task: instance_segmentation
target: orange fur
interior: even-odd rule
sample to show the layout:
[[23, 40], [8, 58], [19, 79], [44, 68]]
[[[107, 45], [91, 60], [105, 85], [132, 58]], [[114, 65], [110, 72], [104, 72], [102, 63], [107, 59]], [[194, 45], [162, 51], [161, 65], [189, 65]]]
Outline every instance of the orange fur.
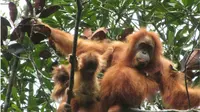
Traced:
[[68, 98], [66, 94], [68, 93], [65, 93], [62, 98], [61, 103], [60, 103], [58, 108], [56, 112], [67, 112], [66, 104], [67, 98]]
[[[166, 108], [177, 109], [188, 109], [188, 102], [187, 95], [184, 83], [184, 74], [178, 71], [173, 70], [173, 69], [170, 67], [174, 65], [172, 62], [163, 57], [162, 59], [163, 65], [162, 76], [160, 84], [160, 88], [163, 101], [164, 104]], [[194, 108], [200, 106], [200, 89], [198, 88], [191, 88], [189, 87], [188, 89], [190, 98], [191, 106], [191, 108]]]
[[52, 94], [51, 93], [52, 98], [56, 100], [63, 96], [65, 93], [65, 91], [69, 84], [69, 75], [70, 77], [69, 73], [70, 73], [69, 71], [71, 67], [69, 66], [64, 65], [60, 65], [56, 67], [55, 66], [53, 72], [52, 70], [53, 77], [52, 77], [54, 81], [54, 88]]
[[[74, 80], [74, 85], [73, 90], [74, 98], [72, 98], [71, 103], [71, 108], [73, 112], [81, 111], [82, 112], [99, 112], [99, 94], [100, 88], [99, 83], [97, 78], [97, 74], [101, 71], [100, 70], [106, 67], [108, 57], [112, 54], [113, 50], [112, 48], [108, 48], [106, 52], [102, 55], [96, 52], [88, 52], [84, 53], [79, 56], [77, 70], [75, 71]], [[65, 112], [66, 110], [65, 106], [66, 104], [67, 97], [65, 93], [64, 96], [62, 100], [58, 109], [58, 112]]]
[[156, 92], [158, 88], [158, 86], [156, 82], [155, 81], [148, 78], [142, 74], [138, 71], [125, 65], [121, 64], [116, 64], [108, 69], [104, 76], [102, 81], [101, 82], [101, 97], [102, 109], [106, 109], [101, 111], [103, 112], [107, 112], [110, 106], [111, 107], [115, 105], [119, 105], [123, 107], [136, 107], [140, 106], [140, 105], [144, 99], [150, 96]]
[[[141, 77], [142, 82], [137, 82], [137, 85], [132, 86], [138, 88], [139, 90], [132, 89], [132, 96], [126, 96], [125, 103], [129, 105], [130, 102], [136, 102], [130, 106], [138, 106], [145, 97], [151, 96], [154, 92], [155, 89], [149, 93], [147, 92], [142, 94], [138, 96], [134, 96], [137, 91], [141, 91], [145, 89], [150, 90], [147, 88], [157, 88], [155, 82], [159, 82], [160, 87], [162, 95], [164, 102], [167, 108], [183, 109], [187, 109], [187, 100], [185, 90], [180, 77], [180, 73], [173, 71], [169, 69], [169, 64], [170, 62], [163, 59], [162, 54], [162, 45], [156, 34], [152, 32], [148, 32], [144, 29], [139, 30], [141, 31], [129, 35], [127, 42], [111, 41], [113, 42], [100, 42], [89, 40], [78, 39], [77, 50], [77, 54], [78, 56], [89, 51], [96, 52], [103, 54], [108, 47], [113, 47], [114, 50], [110, 58], [108, 59], [107, 68], [113, 65], [108, 71], [102, 81], [103, 83], [103, 87], [100, 87], [103, 89], [101, 93], [104, 99], [101, 101], [104, 101], [107, 108], [110, 106], [115, 105], [116, 100], [118, 103], [119, 101], [113, 98], [117, 96], [109, 96], [110, 94], [122, 95], [123, 98], [126, 94], [130, 95], [125, 88], [127, 87], [131, 89], [132, 81], [136, 82], [134, 79], [135, 78], [137, 79]], [[134, 46], [140, 39], [145, 37], [147, 34], [154, 41], [155, 45], [155, 51], [153, 57], [150, 62], [146, 67], [139, 71], [136, 70], [133, 65], [135, 63], [134, 56]], [[55, 44], [57, 49], [67, 56], [67, 55], [71, 53], [73, 38], [71, 34], [52, 28], [47, 25], [51, 30], [50, 38]], [[189, 88], [191, 99], [191, 103], [192, 107], [199, 106], [199, 89], [195, 89]], [[144, 73], [148, 73], [150, 78], [143, 78]], [[128, 77], [124, 77], [121, 73], [125, 70], [121, 70], [123, 69], [128, 70], [124, 74]], [[119, 89], [115, 91], [107, 88], [117, 88]], [[158, 71], [162, 72], [161, 76], [157, 75]], [[133, 73], [139, 73], [134, 75], [136, 77], [131, 77]], [[118, 87], [118, 83], [122, 85], [124, 84], [124, 87], [120, 86]], [[113, 85], [112, 80], [117, 80]], [[108, 96], [110, 100], [105, 100]], [[124, 63], [124, 65], [120, 64], [117, 62]], [[114, 72], [118, 70], [120, 72]], [[140, 86], [146, 84], [146, 86]], [[118, 91], [120, 93], [114, 93]], [[184, 102], [181, 105], [180, 102]], [[180, 104], [177, 107], [176, 104]], [[129, 82], [123, 81], [128, 80]], [[130, 101], [130, 99], [134, 101]], [[158, 80], [161, 79], [161, 81]]]
[[[106, 112], [111, 109], [117, 105], [121, 109], [129, 107], [139, 107], [142, 102], [146, 98], [151, 97], [157, 90], [158, 92], [158, 85], [155, 80], [154, 77], [148, 76], [148, 77], [143, 74], [145, 73], [154, 74], [160, 70], [160, 58], [159, 58], [162, 54], [162, 45], [157, 35], [151, 32], [147, 32], [145, 29], [141, 29], [141, 30], [135, 33], [128, 36], [128, 45], [127, 49], [120, 55], [123, 55], [123, 60], [118, 62], [113, 66], [109, 68], [108, 69], [105, 73], [103, 78], [101, 82], [101, 104], [102, 112]], [[155, 48], [156, 48], [153, 52], [153, 57], [147, 66], [139, 71], [135, 68], [134, 69], [134, 64], [136, 60], [134, 59], [136, 43], [140, 40], [144, 40], [148, 39], [146, 37], [151, 38], [154, 43], [155, 41]], [[149, 39], [147, 42], [151, 42]]]
[[[103, 41], [87, 40], [80, 38], [79, 37], [77, 44], [77, 53], [76, 51], [77, 56], [81, 55], [83, 53], [87, 53], [85, 52], [92, 51], [97, 52], [102, 55], [105, 52], [107, 48], [112, 47], [114, 49], [113, 53], [109, 59], [108, 64], [109, 65], [111, 65], [120, 59], [121, 59], [121, 53], [125, 50], [127, 49], [127, 44], [123, 42], [117, 41], [107, 42]], [[43, 23], [38, 23], [41, 24], [42, 24], [49, 28], [51, 31], [50, 37], [49, 38], [55, 45], [57, 49], [58, 50], [63, 53], [63, 54], [67, 56], [72, 52], [73, 37], [74, 36], [70, 34], [65, 32], [58, 29], [53, 28], [48, 25]]]
[[[152, 40], [148, 40], [147, 39], [146, 44], [150, 44], [151, 42], [152, 41], [153, 41], [155, 45], [154, 44], [154, 49], [153, 56], [149, 63], [146, 67], [141, 70], [147, 72], [150, 74], [154, 74], [160, 70], [160, 56], [162, 56], [162, 44], [160, 40], [158, 35], [157, 34], [153, 32], [149, 32], [147, 31], [143, 28], [139, 30], [139, 31], [129, 35], [127, 38], [128, 39], [128, 43], [129, 47], [128, 45], [127, 55], [125, 55], [124, 59], [124, 63], [126, 63], [126, 65], [130, 66], [134, 66], [134, 63], [137, 61], [133, 58], [136, 56], [134, 56], [136, 51], [135, 46], [136, 48], [136, 43], [141, 40], [145, 40], [147, 38], [145, 37], [150, 37], [151, 39]], [[131, 61], [133, 62], [130, 62]]]

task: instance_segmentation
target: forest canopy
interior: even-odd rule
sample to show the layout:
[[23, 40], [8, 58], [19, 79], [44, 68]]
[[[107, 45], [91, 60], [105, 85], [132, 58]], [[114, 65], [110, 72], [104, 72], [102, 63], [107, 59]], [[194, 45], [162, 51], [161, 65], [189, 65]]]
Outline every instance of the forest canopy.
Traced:
[[[1, 1], [0, 6], [7, 6], [7, 9], [0, 11], [1, 19], [1, 102], [0, 100], [1, 108], [5, 110], [5, 104], [8, 111], [14, 111], [18, 112], [29, 111], [35, 111], [48, 112], [55, 111], [58, 105], [56, 101], [52, 100], [51, 95], [53, 88], [52, 73], [51, 73], [54, 66], [62, 64], [69, 64], [69, 62], [63, 54], [56, 50], [54, 44], [48, 40], [48, 36], [52, 32], [48, 29], [42, 29], [44, 33], [33, 31], [34, 23], [30, 25], [31, 19], [36, 18], [54, 28], [74, 34], [77, 7], [75, 0], [24, 0], [25, 4], [22, 6], [18, 0]], [[200, 0], [113, 0], [82, 0], [82, 12], [79, 30], [79, 38], [95, 40], [104, 39], [124, 41], [127, 35], [139, 30], [142, 27], [146, 27], [147, 30], [156, 32], [160, 36], [163, 46], [164, 52], [164, 56], [173, 61], [176, 65], [176, 70], [183, 71], [187, 74], [187, 82], [193, 86], [200, 86], [200, 68], [199, 64], [200, 50]], [[163, 104], [158, 93], [153, 100], [153, 102], [144, 102], [141, 106], [141, 110], [164, 110]], [[9, 15], [5, 15], [7, 14], [6, 10], [9, 11]]]

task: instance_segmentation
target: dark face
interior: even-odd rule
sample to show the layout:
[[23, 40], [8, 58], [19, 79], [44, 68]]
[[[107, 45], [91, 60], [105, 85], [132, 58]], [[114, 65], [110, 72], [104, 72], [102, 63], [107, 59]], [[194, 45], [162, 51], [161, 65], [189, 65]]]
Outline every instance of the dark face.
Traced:
[[89, 75], [92, 75], [93, 76], [96, 71], [98, 67], [98, 63], [99, 63], [97, 58], [98, 58], [96, 54], [90, 52], [88, 53], [87, 53], [83, 55], [79, 58], [82, 58], [79, 60], [82, 65], [83, 65], [80, 69], [80, 73], [81, 71], [82, 75], [86, 75], [83, 77], [92, 77]]
[[135, 47], [136, 50], [133, 62], [133, 66], [138, 68], [141, 69], [147, 66], [151, 60], [153, 56], [154, 48], [155, 45], [153, 41], [150, 37], [146, 36], [146, 37], [138, 41], [138, 42]]

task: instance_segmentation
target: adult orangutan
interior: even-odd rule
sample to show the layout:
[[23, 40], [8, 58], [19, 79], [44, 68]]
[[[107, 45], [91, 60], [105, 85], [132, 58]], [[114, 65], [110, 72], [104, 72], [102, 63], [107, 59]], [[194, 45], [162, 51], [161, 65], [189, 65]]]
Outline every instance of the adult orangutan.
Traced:
[[[111, 112], [116, 111], [118, 112], [130, 107], [139, 107], [142, 101], [146, 98], [151, 97], [154, 93], [160, 89], [164, 104], [165, 108], [184, 109], [188, 109], [188, 105], [186, 92], [183, 83], [183, 79], [180, 72], [174, 71], [170, 67], [172, 63], [168, 60], [162, 55], [162, 45], [160, 41], [158, 36], [153, 32], [148, 32], [144, 29], [142, 29], [136, 33], [128, 35], [128, 48], [121, 54], [124, 56], [121, 61], [110, 67], [105, 73], [102, 81], [101, 82], [101, 106], [102, 112], [107, 112], [107, 111]], [[191, 103], [191, 107], [196, 107], [200, 106], [200, 89], [195, 89], [189, 88], [189, 92]]]
[[120, 54], [123, 55], [123, 60], [110, 67], [105, 73], [103, 78], [101, 82], [101, 106], [102, 112], [121, 111], [126, 108], [133, 107], [139, 107], [142, 102], [146, 98], [148, 98], [152, 96], [157, 90], [158, 92], [158, 85], [156, 82], [158, 77], [153, 74], [155, 74], [160, 71], [161, 63], [160, 58], [162, 55], [162, 45], [160, 41], [158, 36], [154, 33], [152, 32], [148, 32], [144, 29], [141, 29], [141, 30], [128, 36], [128, 46], [124, 52]]

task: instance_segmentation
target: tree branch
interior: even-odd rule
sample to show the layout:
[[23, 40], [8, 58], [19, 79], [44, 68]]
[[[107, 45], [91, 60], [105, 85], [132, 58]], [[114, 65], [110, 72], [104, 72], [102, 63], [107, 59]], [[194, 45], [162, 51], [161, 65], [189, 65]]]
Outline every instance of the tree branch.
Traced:
[[69, 88], [67, 95], [68, 95], [67, 104], [70, 104], [71, 99], [73, 94], [72, 93], [74, 82], [74, 74], [76, 63], [75, 64], [76, 60], [76, 50], [77, 46], [78, 34], [79, 24], [80, 26], [81, 15], [82, 9], [81, 2], [80, 0], [76, 0], [77, 8], [76, 20], [75, 27], [75, 32], [74, 36], [73, 45], [72, 54], [70, 58], [70, 62], [72, 66], [70, 73]]
[[16, 76], [16, 72], [19, 60], [19, 58], [15, 57], [13, 63], [11, 67], [11, 74], [9, 80], [8, 88], [7, 89], [5, 101], [4, 108], [4, 112], [7, 112], [8, 108], [10, 104], [10, 100], [12, 89]]

